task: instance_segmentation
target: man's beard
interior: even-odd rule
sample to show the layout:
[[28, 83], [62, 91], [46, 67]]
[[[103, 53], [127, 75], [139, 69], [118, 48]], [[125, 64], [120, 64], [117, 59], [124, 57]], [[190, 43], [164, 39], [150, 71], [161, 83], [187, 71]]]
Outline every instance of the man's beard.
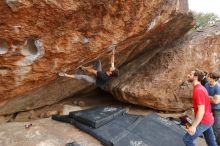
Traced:
[[193, 79], [188, 79], [188, 82], [192, 83], [193, 81]]

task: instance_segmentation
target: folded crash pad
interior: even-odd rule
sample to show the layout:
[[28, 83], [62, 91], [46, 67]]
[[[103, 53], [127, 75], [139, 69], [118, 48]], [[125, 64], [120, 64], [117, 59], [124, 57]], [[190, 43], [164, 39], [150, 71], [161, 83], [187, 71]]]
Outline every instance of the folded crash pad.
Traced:
[[121, 107], [117, 107], [105, 106], [99, 106], [97, 107], [96, 107], [84, 110], [71, 112], [70, 111], [69, 116], [80, 122], [93, 128], [97, 128], [109, 122], [118, 116], [119, 116], [126, 112], [126, 109]]
[[117, 144], [117, 146], [123, 145], [132, 145], [132, 143], [141, 143], [142, 141], [146, 143], [149, 146], [184, 146], [182, 139], [185, 134], [185, 130], [184, 130], [179, 126], [175, 123], [158, 115], [154, 113], [152, 113], [141, 120], [132, 130], [129, 130], [131, 134], [139, 137], [137, 138], [142, 138], [139, 140], [126, 138], [124, 139], [128, 139], [128, 141], [124, 141], [122, 144], [120, 140]]
[[52, 115], [52, 119], [58, 121], [67, 123], [72, 124], [74, 123], [74, 119], [69, 117], [69, 115]]
[[154, 113], [147, 116], [143, 116], [133, 115], [126, 113], [116, 118], [110, 122], [100, 127], [95, 129], [88, 126], [72, 118], [62, 116], [55, 118], [61, 121], [67, 121], [82, 130], [90, 134], [102, 142], [106, 146], [162, 146], [184, 146], [182, 138], [185, 133], [185, 131], [173, 122], [161, 117]]
[[174, 123], [155, 114], [151, 114], [145, 117], [140, 116], [136, 116], [128, 114], [124, 114], [123, 116], [117, 118], [111, 122], [99, 128], [95, 129], [93, 129], [76, 121], [74, 125], [80, 129], [92, 135], [101, 141], [104, 145], [109, 146], [134, 146], [138, 145], [143, 146], [184, 146], [182, 139], [185, 133], [183, 129], [179, 127]]
[[96, 138], [101, 141], [103, 145], [108, 146], [112, 146], [116, 143], [114, 143], [115, 139], [121, 139], [123, 135], [120, 134], [122, 134], [126, 131], [127, 131], [126, 129], [140, 119], [142, 118], [140, 117], [135, 115], [131, 115], [125, 114], [121, 116], [120, 116], [108, 123], [96, 129], [89, 127], [77, 121], [76, 121], [72, 124], [74, 125], [78, 128], [88, 133]]

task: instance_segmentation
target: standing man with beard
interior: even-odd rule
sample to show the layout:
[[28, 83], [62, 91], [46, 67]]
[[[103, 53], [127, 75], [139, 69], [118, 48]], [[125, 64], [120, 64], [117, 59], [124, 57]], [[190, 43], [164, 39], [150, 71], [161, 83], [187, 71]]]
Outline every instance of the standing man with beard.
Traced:
[[205, 86], [206, 90], [207, 89], [210, 99], [210, 100], [212, 104], [212, 111], [214, 115], [214, 123], [213, 128], [216, 138], [218, 146], [220, 146], [220, 86], [218, 82], [219, 77], [220, 76], [216, 73], [213, 72], [208, 74], [208, 82]]
[[193, 104], [195, 119], [192, 124], [193, 125], [189, 127], [188, 131], [183, 138], [183, 140], [186, 146], [195, 146], [193, 142], [196, 138], [203, 134], [204, 134], [205, 139], [208, 146], [217, 146], [215, 139], [214, 133], [212, 127], [214, 120], [211, 110], [211, 107], [209, 98], [208, 93], [205, 88], [201, 85], [201, 82], [204, 76], [203, 72], [198, 70], [194, 70], [196, 71], [192, 71], [188, 76], [188, 81], [192, 82], [194, 86], [193, 93]]

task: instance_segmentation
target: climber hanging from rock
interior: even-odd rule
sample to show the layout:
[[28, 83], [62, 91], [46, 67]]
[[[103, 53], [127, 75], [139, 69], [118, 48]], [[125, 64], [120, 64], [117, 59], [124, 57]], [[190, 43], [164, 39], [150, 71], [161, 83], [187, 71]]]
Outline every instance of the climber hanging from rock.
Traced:
[[75, 74], [71, 75], [63, 72], [60, 72], [59, 75], [60, 76], [68, 77], [80, 80], [82, 79], [87, 81], [88, 82], [93, 83], [98, 87], [103, 87], [103, 85], [113, 77], [117, 77], [119, 74], [119, 70], [117, 68], [116, 69], [114, 64], [115, 58], [115, 45], [113, 45], [112, 48], [113, 48], [112, 50], [111, 63], [111, 67], [106, 71], [102, 69], [102, 65], [100, 60], [97, 60], [95, 64], [96, 69], [91, 68], [93, 67], [88, 67], [80, 66], [80, 70], [81, 69], [84, 71], [88, 71], [86, 72], [90, 73], [96, 77], [88, 76], [89, 75]]

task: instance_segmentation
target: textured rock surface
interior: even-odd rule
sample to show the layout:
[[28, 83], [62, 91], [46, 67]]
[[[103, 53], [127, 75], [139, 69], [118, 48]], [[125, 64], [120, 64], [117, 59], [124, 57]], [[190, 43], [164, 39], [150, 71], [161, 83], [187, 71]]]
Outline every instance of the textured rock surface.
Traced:
[[54, 121], [50, 119], [43, 119], [41, 120], [31, 121], [32, 126], [28, 129], [25, 129], [25, 125], [31, 123], [23, 122], [16, 122], [12, 123], [4, 124], [0, 126], [0, 145], [3, 146], [63, 146], [67, 143], [70, 142], [77, 141], [77, 143], [83, 146], [101, 146], [100, 142], [96, 140], [96, 139], [85, 133], [76, 128], [71, 125], [59, 122]]
[[214, 71], [220, 72], [220, 24], [215, 24], [217, 25], [211, 27], [207, 27], [203, 32], [198, 32], [190, 33], [180, 40], [171, 45], [162, 51], [156, 54], [155, 57], [149, 56], [149, 54], [145, 54], [140, 57], [139, 58], [123, 67], [121, 76], [117, 80], [113, 80], [108, 86], [106, 90], [110, 91], [117, 99], [128, 102], [149, 107], [156, 109], [170, 111], [181, 111], [191, 107], [192, 105], [191, 92], [192, 86], [186, 82], [188, 73], [193, 69], [198, 68], [209, 72]]
[[0, 26], [0, 114], [6, 114], [37, 108], [46, 105], [52, 104], [62, 99], [72, 95], [90, 86], [82, 81], [63, 79], [56, 80], [57, 76], [57, 72], [71, 70], [74, 72], [80, 64], [88, 64], [97, 58], [104, 59], [104, 66], [109, 65], [109, 47], [114, 43], [118, 44], [116, 52], [116, 61], [118, 66], [125, 64], [144, 52], [152, 53], [157, 48], [166, 44], [180, 37], [192, 27], [192, 16], [188, 12], [187, 0], [158, 0], [154, 1], [138, 0], [123, 1], [93, 0], [88, 1], [84, 0], [66, 0], [62, 1], [56, 0], [37, 0], [33, 1], [27, 0], [6, 0], [0, 2], [1, 19]]
[[[79, 110], [94, 106], [103, 105], [119, 106], [121, 105], [125, 106], [124, 103], [118, 102], [118, 100], [114, 99], [110, 93], [106, 95], [106, 92], [101, 91], [97, 89], [98, 90], [94, 90], [88, 94], [76, 95], [73, 96], [65, 99], [57, 103], [39, 108], [32, 110], [20, 112], [16, 112], [15, 114], [7, 115], [0, 116], [0, 124], [6, 123], [9, 122], [26, 122], [40, 119], [45, 118], [49, 118], [51, 115], [56, 113], [61, 114], [69, 114], [69, 111], [72, 111]], [[128, 106], [134, 106], [130, 104], [125, 104]]]

